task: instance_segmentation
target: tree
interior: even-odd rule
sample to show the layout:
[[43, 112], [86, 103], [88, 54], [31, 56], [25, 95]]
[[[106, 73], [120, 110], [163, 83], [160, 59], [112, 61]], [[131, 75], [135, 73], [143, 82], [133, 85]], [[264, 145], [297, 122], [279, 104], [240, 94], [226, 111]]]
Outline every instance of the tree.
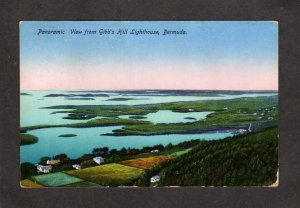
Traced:
[[79, 158], [81, 162], [82, 161], [89, 160], [93, 158], [93, 156], [88, 154], [84, 154], [83, 156]]
[[173, 144], [171, 142], [164, 148], [169, 149], [173, 148]]
[[85, 168], [92, 167], [97, 165], [97, 163], [96, 163], [91, 159], [92, 160], [88, 160], [81, 162], [80, 166], [81, 164], [81, 168]]
[[143, 147], [141, 151], [143, 153], [147, 153], [151, 151], [151, 148], [147, 146], [145, 147]]
[[126, 155], [127, 153], [127, 151], [125, 147], [123, 147], [120, 151], [121, 156], [122, 155]]
[[102, 151], [104, 155], [108, 154], [109, 150], [109, 148], [108, 147], [104, 147], [103, 146]]
[[153, 146], [153, 149], [161, 151], [165, 148], [164, 147], [162, 144], [158, 144], [158, 145]]
[[118, 150], [116, 149], [111, 149], [110, 152], [110, 154], [117, 154], [118, 152]]
[[69, 160], [69, 159], [66, 154], [62, 153], [60, 154], [59, 154], [53, 157], [53, 159], [62, 161], [65, 160]]
[[21, 166], [21, 179], [25, 179], [37, 174], [36, 167], [35, 165], [31, 163], [25, 162], [26, 163], [22, 163]]
[[98, 156], [103, 156], [108, 154], [109, 150], [109, 148], [107, 147], [100, 148], [102, 147], [98, 148], [94, 148], [92, 152], [94, 154]]
[[136, 155], [140, 153], [141, 152], [137, 149], [132, 149], [129, 151], [129, 155]]
[[116, 154], [111, 154], [113, 155], [110, 155], [109, 159], [108, 157], [108, 162], [118, 162], [122, 159]]
[[100, 155], [101, 153], [101, 148], [94, 148], [92, 151], [92, 153], [96, 155]]
[[47, 160], [50, 160], [51, 158], [47, 156], [43, 156], [45, 157], [40, 158], [40, 162], [39, 163], [43, 165], [46, 165], [47, 164]]

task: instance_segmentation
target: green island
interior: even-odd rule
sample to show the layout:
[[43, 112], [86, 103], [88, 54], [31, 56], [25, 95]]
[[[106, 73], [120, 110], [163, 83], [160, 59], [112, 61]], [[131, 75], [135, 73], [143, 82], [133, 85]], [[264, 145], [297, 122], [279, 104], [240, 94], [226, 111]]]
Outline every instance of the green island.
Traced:
[[67, 97], [64, 99], [71, 100], [96, 100], [93, 98], [75, 98], [71, 97]]
[[26, 93], [20, 93], [20, 96], [32, 96], [32, 94]]
[[[185, 141], [175, 145], [171, 143], [165, 146], [161, 145], [157, 145], [140, 149], [123, 148], [119, 150], [104, 147], [94, 148], [92, 153], [88, 153], [77, 159], [71, 159], [65, 154], [55, 155], [53, 159], [60, 159], [59, 163], [52, 166], [52, 172], [47, 174], [37, 172], [34, 164], [26, 163], [21, 163], [21, 187], [99, 187], [108, 186], [112, 187], [121, 186], [140, 186], [144, 187], [151, 186], [242, 186], [271, 186], [277, 181], [278, 163], [278, 128], [275, 126], [262, 129], [258, 131], [212, 141], [198, 140]], [[100, 165], [97, 164], [91, 159], [96, 156], [100, 156], [105, 158], [105, 163]], [[159, 176], [160, 180], [156, 182], [151, 182], [152, 176]], [[73, 164], [80, 164], [82, 168], [77, 170], [72, 167]], [[51, 157], [42, 157], [40, 163], [43, 164]]]
[[43, 96], [46, 97], [109, 97], [109, 95], [105, 94], [100, 94], [102, 93], [98, 94], [87, 93], [83, 94], [50, 94]]
[[185, 117], [185, 119], [192, 120], [198, 120], [196, 118], [192, 117]]
[[76, 137], [78, 135], [74, 134], [61, 134], [63, 135], [59, 135], [59, 137]]
[[20, 140], [20, 145], [27, 145], [34, 144], [38, 142], [38, 138], [37, 137], [30, 134], [20, 134], [20, 138], [21, 142]]
[[48, 125], [39, 125], [26, 127], [22, 127], [19, 131], [24, 132], [32, 130], [45, 128], [60, 127], [80, 128], [98, 127], [107, 126], [114, 126], [125, 125], [144, 124], [148, 123], [150, 122], [134, 120], [129, 119], [111, 118], [104, 118], [102, 119], [97, 119], [93, 120], [83, 123], [68, 124]]
[[124, 101], [137, 100], [144, 100], [146, 99], [142, 99], [130, 98], [111, 98], [106, 100], [107, 101]]
[[148, 117], [137, 115], [132, 115], [134, 116], [130, 116], [127, 118], [134, 119], [145, 119]]

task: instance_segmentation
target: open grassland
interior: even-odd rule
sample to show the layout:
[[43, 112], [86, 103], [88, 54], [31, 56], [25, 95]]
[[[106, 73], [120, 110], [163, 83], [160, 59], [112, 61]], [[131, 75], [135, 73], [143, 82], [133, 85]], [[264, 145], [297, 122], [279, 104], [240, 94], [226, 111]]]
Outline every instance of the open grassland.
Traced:
[[190, 148], [180, 151], [172, 153], [171, 156], [173, 156], [177, 157], [187, 153], [193, 149], [191, 148]]
[[98, 184], [86, 181], [81, 181], [83, 182], [79, 182], [63, 185], [59, 187], [85, 187], [92, 188], [103, 187], [99, 185]]
[[26, 180], [21, 180], [20, 182], [20, 186], [23, 188], [40, 188], [45, 187], [28, 179], [24, 179]]
[[71, 176], [67, 174], [60, 172], [56, 172], [58, 173], [53, 173], [42, 175], [34, 176], [30, 178], [32, 181], [36, 181], [41, 184], [45, 186], [53, 187], [60, 186], [68, 184], [75, 183], [83, 181], [82, 179]]
[[144, 174], [144, 170], [119, 164], [113, 163], [110, 164], [102, 165], [94, 167], [77, 170], [66, 171], [66, 173], [79, 178], [101, 185], [106, 186], [113, 186], [132, 185], [135, 180], [140, 177]]
[[170, 156], [154, 156], [156, 157], [139, 158], [137, 159], [127, 160], [120, 162], [120, 163], [124, 165], [138, 168], [147, 169], [151, 168], [161, 162], [167, 160], [174, 158]]

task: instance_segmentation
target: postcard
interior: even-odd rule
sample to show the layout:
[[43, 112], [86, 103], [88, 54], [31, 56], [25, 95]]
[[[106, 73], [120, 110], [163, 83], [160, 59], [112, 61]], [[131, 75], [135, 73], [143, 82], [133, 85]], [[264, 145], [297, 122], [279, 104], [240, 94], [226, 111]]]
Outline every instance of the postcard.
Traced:
[[278, 138], [278, 23], [273, 21], [21, 21], [20, 26], [20, 169], [21, 173], [20, 186], [24, 188], [79, 187], [99, 188], [116, 187], [220, 187], [242, 186], [277, 187], [279, 183]]

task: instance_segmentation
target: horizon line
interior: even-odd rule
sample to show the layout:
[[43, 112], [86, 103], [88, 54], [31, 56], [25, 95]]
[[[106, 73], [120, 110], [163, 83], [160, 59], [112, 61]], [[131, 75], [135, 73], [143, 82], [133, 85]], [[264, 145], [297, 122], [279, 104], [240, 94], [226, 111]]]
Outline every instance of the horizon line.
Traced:
[[202, 91], [277, 91], [278, 93], [279, 89], [20, 89], [20, 91], [56, 91], [54, 90], [61, 91], [147, 91], [145, 90], [154, 91], [163, 90], [167, 91], [182, 90], [182, 91], [185, 90], [197, 91], [195, 90]]

